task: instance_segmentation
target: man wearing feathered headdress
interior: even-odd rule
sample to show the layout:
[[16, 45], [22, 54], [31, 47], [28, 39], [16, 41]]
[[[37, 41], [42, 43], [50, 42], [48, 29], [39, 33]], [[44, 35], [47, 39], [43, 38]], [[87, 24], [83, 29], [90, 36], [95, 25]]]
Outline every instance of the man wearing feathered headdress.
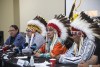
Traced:
[[55, 18], [49, 21], [47, 25], [47, 34], [46, 39], [47, 43], [41, 47], [35, 55], [35, 56], [40, 57], [47, 57], [48, 58], [49, 57], [54, 58], [59, 55], [65, 53], [67, 49], [68, 48], [64, 47], [66, 46], [61, 43], [66, 40], [67, 36], [68, 36], [66, 27], [65, 27], [64, 23], [67, 23], [65, 21], [68, 19], [66, 18], [62, 15], [55, 15]]
[[[96, 48], [94, 54], [95, 55], [91, 55], [93, 56], [88, 60], [85, 62], [81, 62], [83, 63], [78, 64], [78, 67], [100, 67], [100, 37], [99, 39], [100, 36], [98, 36], [98, 39], [97, 37], [95, 38]], [[94, 27], [91, 27], [95, 29], [93, 30], [100, 35], [100, 27], [98, 23], [100, 23], [100, 20], [98, 19], [94, 19], [94, 23], [92, 23], [93, 25], [92, 26]]]
[[83, 12], [81, 12], [79, 16], [70, 24], [72, 28], [72, 31], [71, 32], [73, 36], [71, 37], [73, 38], [75, 42], [74, 41], [73, 45], [65, 54], [61, 55], [60, 54], [59, 62], [62, 63], [66, 64], [67, 63], [73, 63], [77, 64], [81, 62], [89, 60], [93, 54], [96, 47], [96, 40], [94, 39], [99, 38], [100, 38], [100, 34], [99, 36], [100, 33], [98, 33], [98, 29], [96, 29], [96, 27], [92, 24], [93, 22], [93, 20], [87, 15]]
[[36, 16], [34, 19], [27, 22], [26, 36], [26, 43], [29, 45], [25, 46], [27, 45], [24, 45], [24, 49], [21, 51], [24, 53], [28, 53], [29, 51], [29, 53], [33, 51], [33, 50], [37, 50], [45, 43], [46, 29], [46, 24], [47, 24], [45, 20], [41, 17], [40, 16]]

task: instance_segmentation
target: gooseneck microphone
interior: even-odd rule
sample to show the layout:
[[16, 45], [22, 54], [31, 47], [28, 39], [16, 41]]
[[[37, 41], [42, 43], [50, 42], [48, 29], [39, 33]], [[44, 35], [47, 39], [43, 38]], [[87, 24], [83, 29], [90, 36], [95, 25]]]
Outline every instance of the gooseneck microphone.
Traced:
[[18, 52], [19, 54], [20, 52], [19, 48], [15, 48], [12, 54], [8, 56], [8, 58], [12, 58], [16, 56], [17, 56]]
[[24, 47], [27, 47], [28, 45], [28, 43], [26, 43], [25, 42]]
[[33, 46], [32, 44], [30, 48], [34, 50], [32, 51], [36, 50], [36, 43], [33, 44]]

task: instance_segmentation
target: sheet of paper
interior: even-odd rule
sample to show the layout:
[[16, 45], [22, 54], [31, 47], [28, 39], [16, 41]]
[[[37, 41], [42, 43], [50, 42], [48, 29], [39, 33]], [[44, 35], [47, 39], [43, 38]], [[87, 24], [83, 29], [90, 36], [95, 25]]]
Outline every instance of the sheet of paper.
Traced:
[[20, 59], [18, 59], [17, 64], [23, 67], [23, 66], [25, 63], [25, 61]]
[[26, 59], [28, 57], [26, 56], [18, 56], [20, 57], [16, 57], [14, 58], [21, 59]]
[[34, 66], [37, 67], [50, 67], [48, 66], [47, 65], [51, 64], [47, 61], [46, 61], [42, 63], [34, 63]]

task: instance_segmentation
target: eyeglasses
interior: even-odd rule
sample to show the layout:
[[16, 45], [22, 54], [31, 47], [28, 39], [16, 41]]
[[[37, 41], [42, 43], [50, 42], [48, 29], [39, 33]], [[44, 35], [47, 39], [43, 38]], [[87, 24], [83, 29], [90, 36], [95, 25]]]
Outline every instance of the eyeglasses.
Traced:
[[32, 30], [28, 30], [30, 29], [26, 30], [26, 32], [32, 32]]
[[49, 31], [55, 31], [52, 29], [47, 29], [46, 31], [48, 32]]
[[7, 32], [12, 32], [16, 30], [10, 30]]
[[82, 32], [80, 31], [71, 31], [72, 36], [78, 35], [78, 36], [82, 35]]

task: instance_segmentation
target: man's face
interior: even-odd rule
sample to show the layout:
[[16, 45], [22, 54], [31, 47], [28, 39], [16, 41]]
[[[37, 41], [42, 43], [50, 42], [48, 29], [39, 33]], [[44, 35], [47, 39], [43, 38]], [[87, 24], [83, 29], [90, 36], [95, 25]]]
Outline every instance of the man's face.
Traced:
[[26, 33], [28, 37], [31, 37], [32, 33], [32, 30], [28, 30], [30, 29], [26, 30]]
[[75, 41], [79, 41], [81, 36], [82, 36], [82, 32], [80, 31], [71, 31], [72, 37], [74, 40]]
[[51, 27], [47, 27], [47, 37], [51, 39], [54, 37], [54, 29]]
[[33, 36], [31, 35], [36, 32], [34, 29], [29, 30], [31, 29], [27, 29], [26, 32], [27, 36], [29, 37]]
[[12, 26], [11, 28], [10, 26], [9, 31], [10, 36], [15, 37], [17, 35], [18, 31], [19, 30], [15, 30]]

